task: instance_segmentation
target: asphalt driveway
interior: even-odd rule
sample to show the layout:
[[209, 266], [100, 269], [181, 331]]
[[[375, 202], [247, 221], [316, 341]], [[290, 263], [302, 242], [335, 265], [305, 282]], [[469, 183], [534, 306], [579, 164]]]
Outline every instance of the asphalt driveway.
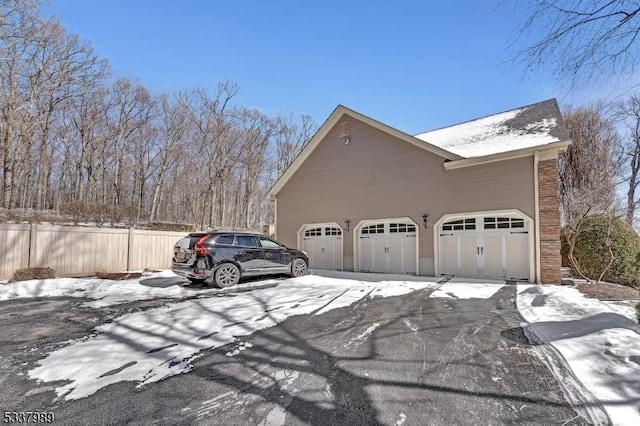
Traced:
[[224, 347], [203, 351], [192, 362], [194, 370], [139, 388], [131, 381], [106, 386], [89, 397], [68, 401], [57, 399], [51, 384], [29, 380], [25, 374], [47, 352], [65, 345], [68, 339], [90, 334], [95, 325], [110, 321], [125, 312], [155, 308], [172, 302], [164, 300], [145, 301], [104, 309], [83, 308], [77, 299], [64, 298], [0, 301], [0, 401], [3, 411], [53, 411], [58, 424], [165, 424], [360, 425], [539, 424], [586, 424], [565, 401], [555, 378], [541, 362], [519, 327], [522, 320], [514, 305], [515, 287], [506, 286], [489, 299], [452, 299], [430, 298], [431, 290], [421, 290], [402, 296], [383, 298], [364, 298], [352, 305], [317, 315], [303, 315], [289, 318], [278, 325], [243, 337]]

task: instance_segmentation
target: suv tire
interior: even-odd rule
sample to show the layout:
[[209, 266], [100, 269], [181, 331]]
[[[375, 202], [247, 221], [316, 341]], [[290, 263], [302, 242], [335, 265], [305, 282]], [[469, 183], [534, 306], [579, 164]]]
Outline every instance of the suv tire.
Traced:
[[238, 267], [232, 263], [227, 262], [220, 265], [215, 271], [213, 280], [214, 284], [220, 288], [224, 288], [229, 287], [235, 285], [239, 282], [240, 276], [240, 271]]
[[292, 263], [291, 265], [291, 269], [290, 274], [292, 277], [297, 277], [305, 275], [307, 271], [308, 266], [306, 261], [304, 259], [300, 258], [295, 258]]

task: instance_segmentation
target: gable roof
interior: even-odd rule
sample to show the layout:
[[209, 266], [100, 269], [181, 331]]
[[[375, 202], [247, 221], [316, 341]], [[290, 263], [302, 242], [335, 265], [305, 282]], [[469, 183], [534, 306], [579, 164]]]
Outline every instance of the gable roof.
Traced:
[[412, 136], [339, 104], [291, 164], [269, 190], [266, 195], [273, 200], [276, 195], [343, 116], [347, 115], [390, 135], [443, 158], [445, 170], [465, 167], [529, 155], [540, 149], [551, 149], [564, 150], [570, 143], [569, 135], [564, 123], [555, 98], [451, 126]]
[[338, 105], [334, 110], [329, 117], [320, 127], [304, 148], [291, 164], [274, 184], [267, 193], [267, 197], [272, 198], [277, 194], [334, 126], [337, 125], [339, 120], [345, 115], [349, 116], [390, 135], [441, 157], [445, 160], [453, 161], [463, 159], [463, 157], [448, 151], [423, 140], [417, 138], [341, 105]]
[[439, 129], [415, 135], [420, 139], [465, 158], [476, 158], [534, 147], [538, 147], [568, 140], [569, 136], [555, 99], [545, 101]]

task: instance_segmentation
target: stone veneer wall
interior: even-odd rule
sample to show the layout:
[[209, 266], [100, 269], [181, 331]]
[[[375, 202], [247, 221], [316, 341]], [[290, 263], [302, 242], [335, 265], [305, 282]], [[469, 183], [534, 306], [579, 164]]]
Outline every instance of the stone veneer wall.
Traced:
[[540, 267], [541, 275], [540, 279], [543, 284], [560, 284], [561, 280], [560, 225], [560, 208], [558, 163], [557, 159], [539, 161], [538, 166], [539, 211], [540, 241]]

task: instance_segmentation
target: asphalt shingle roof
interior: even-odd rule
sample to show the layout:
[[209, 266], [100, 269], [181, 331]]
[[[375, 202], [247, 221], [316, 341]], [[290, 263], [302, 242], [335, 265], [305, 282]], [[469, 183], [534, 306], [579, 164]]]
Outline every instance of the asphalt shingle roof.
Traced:
[[556, 142], [565, 141], [569, 139], [568, 131], [564, 125], [560, 111], [555, 98], [545, 101], [481, 118], [419, 134], [414, 137], [465, 158], [473, 158], [538, 146], [542, 146]]

